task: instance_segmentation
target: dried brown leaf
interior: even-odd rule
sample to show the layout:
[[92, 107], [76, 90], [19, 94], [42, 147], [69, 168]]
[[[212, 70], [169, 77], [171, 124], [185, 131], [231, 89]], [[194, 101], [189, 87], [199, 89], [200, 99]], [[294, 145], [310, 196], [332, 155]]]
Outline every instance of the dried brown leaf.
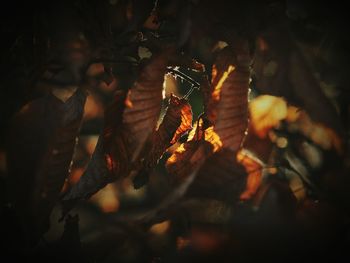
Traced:
[[94, 153], [86, 171], [79, 181], [64, 197], [64, 201], [77, 199], [88, 198], [109, 183], [128, 175], [135, 160], [139, 159], [146, 141], [155, 129], [159, 116], [161, 108], [163, 84], [167, 61], [166, 57], [163, 53], [159, 55], [154, 55], [141, 71], [139, 76], [135, 83], [126, 95], [124, 92], [117, 94], [113, 103], [105, 112], [105, 126], [98, 142]]
[[190, 105], [186, 99], [180, 99], [172, 94], [170, 98], [168, 107], [165, 115], [162, 122], [157, 130], [153, 134], [150, 140], [146, 145], [150, 145], [149, 149], [145, 149], [147, 152], [145, 157], [141, 165], [141, 169], [137, 176], [135, 177], [134, 181], [134, 185], [136, 188], [140, 187], [144, 185], [148, 179], [148, 175], [151, 169], [155, 167], [159, 160], [166, 150], [168, 148], [172, 145], [178, 141], [178, 139], [192, 128], [192, 111]]
[[52, 93], [46, 96], [31, 102], [24, 106], [18, 114], [17, 112], [11, 127], [11, 135], [8, 153], [9, 191], [12, 204], [26, 233], [34, 240], [40, 237], [46, 229], [51, 212], [58, 199], [65, 180], [68, 176], [77, 136], [83, 115], [83, 111], [86, 95], [80, 88], [73, 95], [64, 102], [57, 98]]

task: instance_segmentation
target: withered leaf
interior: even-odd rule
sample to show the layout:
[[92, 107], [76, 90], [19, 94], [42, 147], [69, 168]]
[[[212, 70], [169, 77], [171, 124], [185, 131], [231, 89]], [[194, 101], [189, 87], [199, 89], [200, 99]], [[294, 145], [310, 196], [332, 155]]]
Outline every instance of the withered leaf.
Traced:
[[239, 149], [243, 140], [248, 124], [248, 99], [250, 72], [249, 64], [247, 62], [249, 58], [248, 48], [246, 48], [244, 42], [237, 55], [237, 50], [230, 50], [229, 47], [225, 48], [218, 57], [216, 62], [213, 67], [213, 75], [211, 91], [211, 97], [208, 103], [208, 118], [214, 126], [214, 130], [218, 135], [222, 143], [222, 147], [235, 151]]
[[[245, 173], [241, 166], [236, 162], [236, 153], [228, 149], [222, 149], [219, 143], [212, 126], [206, 127], [201, 120], [197, 125], [195, 133], [191, 134], [192, 139], [179, 147], [167, 161], [167, 168], [169, 173], [173, 175], [174, 184], [179, 185], [187, 181], [187, 177], [196, 169], [198, 172], [193, 179], [187, 190], [189, 196], [194, 197], [200, 196], [205, 198], [214, 197], [221, 199], [230, 197], [230, 200], [235, 199], [239, 193], [243, 189], [241, 185], [235, 190], [233, 195], [232, 190], [238, 185], [232, 181], [237, 180], [244, 182], [245, 178]], [[198, 148], [202, 147], [206, 145], [206, 151], [200, 151], [201, 154], [198, 154]], [[220, 194], [216, 193], [218, 188], [227, 189], [227, 192], [220, 190]], [[227, 194], [231, 191], [232, 195]]]
[[[91, 159], [86, 170], [76, 185], [73, 186], [63, 197], [63, 202], [64, 204], [63, 209], [65, 214], [74, 206], [75, 202], [71, 200], [87, 199], [106, 185], [116, 179], [113, 175], [114, 173], [118, 173], [126, 170], [127, 158], [128, 154], [126, 152], [124, 144], [125, 137], [122, 133], [115, 137], [112, 136], [121, 131], [117, 128], [121, 126], [122, 120], [122, 115], [124, 108], [125, 93], [120, 93], [115, 96], [115, 99], [111, 106], [106, 109], [105, 114], [105, 126], [99, 138]], [[120, 156], [118, 160], [121, 163], [113, 163], [109, 156], [112, 154]]]
[[[233, 47], [227, 47], [220, 52], [213, 68], [211, 85], [204, 81], [201, 86], [204, 95], [205, 109], [204, 115], [200, 118], [191, 132], [187, 142], [181, 145], [167, 161], [167, 169], [174, 177], [176, 186], [183, 189], [182, 184], [186, 183], [186, 189], [181, 193], [189, 197], [212, 198], [232, 202], [237, 201], [240, 194], [244, 189], [246, 178], [244, 168], [236, 162], [236, 155], [246, 134], [248, 123], [248, 100], [250, 69], [250, 58], [246, 42], [240, 41]], [[198, 149], [204, 145], [208, 145], [207, 150], [198, 155]], [[192, 182], [187, 182], [190, 177]]]
[[114, 103], [105, 111], [105, 126], [97, 144], [95, 151], [89, 164], [87, 169], [77, 184], [73, 186], [63, 199], [65, 201], [76, 199], [88, 198], [109, 183], [128, 175], [133, 162], [139, 158], [145, 143], [148, 138], [155, 129], [161, 108], [163, 83], [167, 62], [166, 56], [163, 54], [158, 55], [154, 55], [141, 71], [139, 76], [131, 89], [126, 94], [122, 92], [116, 96]]
[[223, 147], [230, 149], [233, 151], [237, 151], [241, 145], [248, 125], [248, 97], [249, 71], [241, 71], [237, 68], [235, 72], [231, 73], [228, 78], [223, 84], [221, 94], [221, 98], [218, 104], [217, 111], [217, 118], [214, 124], [214, 129], [219, 136], [223, 144]]
[[203, 140], [199, 141], [194, 140], [181, 144], [179, 147], [167, 161], [166, 165], [168, 172], [174, 176], [174, 182], [179, 183], [189, 176], [194, 169], [194, 168], [198, 163], [202, 163], [202, 160], [205, 160], [206, 155], [195, 154], [202, 145], [206, 145], [206, 151], [201, 151], [199, 152], [208, 154], [212, 152], [212, 148], [211, 144]]
[[11, 195], [11, 201], [21, 222], [23, 228], [30, 237], [28, 238], [38, 239], [47, 229], [50, 214], [59, 197], [60, 191], [68, 175], [72, 157], [83, 114], [86, 94], [79, 88], [71, 97], [64, 102], [57, 98], [53, 94], [49, 94], [44, 97], [31, 102], [24, 106], [19, 113], [17, 113], [11, 126], [10, 143], [8, 151], [9, 191]]
[[[172, 139], [171, 140], [170, 144], [174, 144], [175, 143], [186, 133], [192, 128], [192, 110], [190, 105], [186, 99], [179, 99], [175, 97], [177, 96], [172, 95], [170, 101], [171, 105], [176, 105], [174, 107], [173, 113], [169, 111], [169, 115], [171, 114], [174, 119], [175, 114], [176, 115], [181, 117], [181, 122], [174, 134]], [[169, 118], [169, 125], [167, 126], [170, 126], [170, 115]], [[164, 126], [167, 125], [164, 119]], [[175, 108], [176, 106], [178, 109]]]
[[[201, 117], [195, 124], [193, 128], [188, 137], [187, 142], [181, 144], [175, 151], [168, 159], [166, 163], [166, 167], [169, 173], [175, 176], [174, 177], [175, 181], [180, 181], [191, 173], [192, 170], [197, 161], [197, 158], [193, 158], [194, 154], [198, 149], [201, 143], [207, 144], [209, 149], [208, 153], [213, 151], [213, 147], [211, 144], [204, 140], [204, 134], [205, 124]], [[205, 159], [205, 156], [202, 156], [198, 159]]]
[[213, 153], [213, 148], [211, 144], [204, 140], [196, 140], [194, 139], [183, 144], [179, 150], [175, 153], [167, 164], [168, 171], [174, 175], [174, 188], [170, 193], [159, 205], [144, 216], [141, 220], [144, 222], [156, 222], [165, 218], [170, 215], [172, 210], [181, 205], [183, 201], [193, 198], [221, 200], [232, 204], [238, 200], [240, 194], [244, 189], [246, 181], [246, 175], [244, 169], [235, 160], [236, 158], [235, 153], [227, 149], [223, 149]]
[[[205, 161], [210, 152], [212, 152], [212, 146], [207, 142], [203, 140], [197, 141], [198, 140], [193, 140], [183, 144], [184, 151], [177, 153], [176, 158], [177, 161], [173, 163], [171, 162], [167, 162], [167, 167], [170, 172], [173, 168], [175, 173], [184, 177], [175, 177], [176, 182], [174, 187], [172, 191], [162, 200], [158, 206], [157, 206], [144, 216], [141, 218], [141, 222], [146, 223], [159, 221], [159, 217], [160, 218], [166, 217], [170, 210], [175, 205], [184, 197], [197, 175], [198, 171]], [[179, 165], [181, 162], [181, 166]]]
[[153, 134], [148, 144], [150, 149], [148, 149], [145, 157], [141, 165], [141, 169], [137, 175], [134, 179], [134, 185], [136, 189], [142, 186], [147, 182], [149, 173], [156, 165], [166, 150], [168, 148], [179, 140], [179, 138], [187, 132], [192, 128], [192, 111], [190, 105], [186, 99], [180, 99], [172, 94], [169, 100], [169, 105], [166, 112], [162, 122], [157, 130]]
[[142, 70], [138, 79], [130, 90], [127, 97], [126, 106], [123, 115], [123, 126], [128, 132], [130, 139], [130, 147], [132, 154], [132, 160], [134, 161], [139, 154], [146, 140], [155, 129], [160, 113], [161, 107], [164, 76], [166, 71], [167, 61], [165, 54], [160, 55], [156, 55], [152, 58], [150, 63]]

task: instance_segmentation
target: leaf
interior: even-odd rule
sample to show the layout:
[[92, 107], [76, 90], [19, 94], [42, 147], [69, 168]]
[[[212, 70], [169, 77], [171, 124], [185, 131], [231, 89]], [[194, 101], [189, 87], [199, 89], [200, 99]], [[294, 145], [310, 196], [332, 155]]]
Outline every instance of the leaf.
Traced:
[[[200, 119], [195, 127], [195, 131], [190, 134], [188, 142], [181, 144], [167, 161], [166, 165], [168, 172], [174, 176], [173, 181], [175, 185], [181, 185], [182, 183], [187, 181], [187, 177], [195, 170], [199, 171], [192, 180], [191, 185], [188, 185], [188, 193], [191, 195], [199, 195], [203, 197], [215, 196], [218, 188], [222, 189], [226, 189], [226, 187], [232, 187], [230, 180], [235, 180], [234, 178], [237, 173], [242, 175], [244, 179], [245, 172], [237, 162], [235, 152], [228, 149], [221, 149], [222, 145], [217, 135], [213, 130], [213, 126], [206, 127], [205, 121]], [[198, 148], [205, 146], [207, 151], [201, 151], [200, 155], [197, 154]], [[220, 190], [221, 194], [227, 197], [229, 193], [225, 193]], [[232, 195], [231, 197], [237, 197], [237, 195]]]
[[151, 145], [147, 151], [148, 152], [142, 163], [142, 167], [139, 173], [134, 179], [134, 185], [136, 189], [144, 185], [147, 181], [149, 172], [155, 167], [159, 160], [167, 149], [168, 148], [179, 140], [179, 138], [187, 132], [192, 128], [192, 111], [190, 105], [186, 99], [180, 99], [174, 95], [172, 93], [169, 100], [169, 105], [166, 112], [162, 122], [157, 130], [152, 134], [151, 141], [147, 144]]
[[190, 174], [196, 161], [196, 158], [192, 158], [194, 154], [200, 146], [201, 142], [205, 144], [210, 148], [209, 152], [213, 152], [213, 148], [211, 144], [204, 140], [204, 134], [203, 130], [205, 129], [203, 121], [201, 117], [195, 124], [188, 137], [187, 142], [181, 144], [175, 151], [168, 159], [166, 163], [166, 167], [169, 173], [174, 176], [175, 181], [180, 181], [184, 178]]
[[[176, 115], [181, 117], [181, 122], [171, 140], [170, 144], [174, 144], [175, 143], [186, 133], [192, 128], [192, 112], [191, 107], [187, 100], [183, 99], [179, 99], [174, 96], [176, 95], [171, 95], [170, 102], [172, 105], [176, 104], [177, 107], [180, 108], [180, 113], [176, 112]], [[175, 112], [171, 115], [175, 116]], [[165, 126], [166, 125], [166, 121], [164, 125]]]
[[212, 153], [212, 146], [207, 142], [203, 140], [199, 141], [193, 141], [195, 140], [181, 144], [173, 154], [167, 161], [166, 165], [168, 172], [174, 176], [174, 183], [181, 183], [185, 178], [191, 174], [195, 167], [198, 163], [202, 163], [202, 160], [206, 160], [206, 155], [202, 155], [196, 154], [199, 148], [204, 146], [200, 145], [204, 145], [207, 150], [203, 151], [207, 154]]
[[214, 124], [214, 131], [219, 135], [224, 147], [236, 152], [240, 148], [246, 132], [248, 124], [248, 94], [249, 72], [239, 71], [238, 70], [230, 74], [228, 78], [224, 83], [222, 88], [220, 101], [218, 105], [217, 112], [218, 116]]
[[[127, 173], [130, 160], [130, 150], [128, 147], [128, 135], [126, 130], [123, 124], [123, 114], [125, 110], [126, 93], [123, 91], [118, 94], [116, 94], [115, 99], [112, 105], [106, 109], [104, 118], [105, 122], [104, 128], [102, 134], [102, 139], [100, 135], [99, 141], [101, 140], [101, 151], [97, 158], [101, 158], [102, 154], [104, 162], [108, 170], [109, 175], [111, 181], [117, 179], [122, 174]], [[99, 142], [96, 144], [99, 145]], [[96, 172], [98, 173], [98, 169]]]
[[245, 136], [248, 124], [248, 101], [250, 70], [250, 58], [247, 46], [245, 42], [241, 40], [235, 47], [229, 46], [220, 51], [212, 68], [212, 78], [211, 83], [204, 81], [200, 84], [204, 99], [204, 114], [214, 128], [211, 134], [217, 137], [216, 141], [220, 142], [220, 148], [228, 148], [234, 151], [238, 151]]
[[215, 132], [219, 137], [223, 147], [236, 152], [240, 148], [246, 132], [248, 124], [248, 100], [250, 69], [245, 58], [241, 61], [237, 58], [242, 57], [249, 57], [248, 49], [243, 46], [242, 49], [238, 55], [234, 55], [234, 50], [226, 50], [226, 47], [219, 56], [213, 68], [214, 73], [212, 83], [212, 88], [211, 99], [208, 106], [208, 118], [213, 123]]
[[[234, 47], [229, 46], [220, 51], [214, 64], [212, 70], [212, 79], [211, 84], [204, 80], [201, 84], [201, 89], [204, 96], [204, 107], [205, 111], [203, 117], [199, 119], [198, 126], [190, 133], [189, 140], [193, 139], [195, 133], [198, 141], [199, 137], [213, 144], [213, 152], [217, 152], [220, 148], [227, 148], [233, 151], [238, 151], [245, 136], [248, 124], [248, 100], [250, 69], [250, 59], [248, 47], [246, 41], [237, 41]], [[175, 163], [178, 161], [176, 156], [183, 151], [185, 151], [183, 144], [176, 153], [169, 159], [169, 163]]]
[[141, 71], [139, 76], [132, 88], [126, 94], [122, 92], [116, 95], [115, 100], [111, 106], [105, 111], [105, 126], [97, 144], [95, 151], [89, 164], [87, 169], [76, 185], [75, 184], [63, 198], [63, 201], [68, 205], [63, 209], [65, 214], [72, 206], [72, 202], [68, 201], [88, 198], [109, 183], [121, 178], [128, 176], [134, 162], [140, 158], [144, 147], [147, 140], [155, 129], [159, 116], [161, 108], [163, 83], [167, 61], [164, 55], [155, 55]]
[[47, 229], [50, 215], [53, 208], [59, 198], [59, 194], [68, 175], [76, 141], [76, 137], [79, 131], [83, 114], [83, 110], [86, 98], [86, 94], [79, 88], [73, 95], [64, 102], [50, 94], [44, 97], [33, 101], [24, 106], [19, 113], [16, 114], [11, 129], [10, 146], [8, 150], [8, 165], [10, 181], [9, 188], [11, 195], [11, 201], [27, 234], [34, 240], [39, 238]]
[[[244, 42], [240, 42], [235, 48], [227, 47], [220, 52], [213, 68], [211, 85], [204, 80], [201, 87], [204, 97], [204, 114], [200, 117], [189, 135], [187, 142], [181, 145], [168, 160], [166, 165], [168, 170], [174, 177], [174, 183], [181, 192], [182, 197], [185, 193], [187, 197], [213, 198], [233, 202], [237, 200], [244, 187], [246, 178], [244, 168], [236, 162], [236, 155], [245, 136], [248, 122], [248, 98], [250, 71], [248, 50]], [[203, 146], [206, 150], [198, 151]], [[186, 184], [186, 191], [181, 184]]]
[[195, 139], [185, 143], [180, 146], [172, 157], [168, 159], [167, 166], [168, 171], [174, 175], [174, 188], [157, 206], [140, 219], [143, 222], [158, 222], [169, 216], [176, 207], [181, 206], [182, 201], [193, 198], [205, 199], [209, 198], [233, 203], [237, 201], [240, 194], [244, 189], [246, 177], [243, 167], [238, 164], [235, 160], [235, 153], [227, 149], [221, 150], [213, 154], [213, 148], [210, 143], [204, 140], [195, 140]]
[[196, 178], [198, 171], [205, 161], [208, 154], [212, 149], [210, 144], [202, 140], [203, 141], [194, 141], [186, 142], [184, 148], [188, 150], [179, 153], [177, 157], [184, 166], [177, 166], [180, 162], [172, 163], [168, 163], [168, 169], [171, 169], [171, 165], [175, 164], [176, 171], [178, 175], [182, 175], [185, 176], [179, 179], [176, 183], [172, 191], [153, 209], [139, 220], [143, 223], [147, 223], [161, 221], [171, 210], [174, 205], [178, 204], [181, 199], [186, 194], [188, 189]]
[[[124, 108], [125, 92], [116, 94], [114, 101], [105, 111], [105, 126], [99, 138], [91, 159], [86, 170], [77, 183], [66, 193], [64, 195], [62, 199], [64, 203], [63, 208], [65, 214], [74, 206], [75, 202], [67, 202], [70, 200], [86, 199], [109, 183], [116, 179], [113, 175], [126, 170], [127, 158], [128, 154], [127, 154], [123, 143], [125, 139], [122, 133], [114, 139], [113, 136], [119, 131], [118, 127], [120, 127], [122, 123], [122, 115]], [[110, 157], [110, 154], [119, 155], [118, 163], [113, 163]]]
[[132, 161], [135, 161], [148, 137], [155, 129], [160, 114], [162, 99], [162, 95], [164, 76], [166, 71], [167, 61], [165, 54], [161, 55], [158, 55], [152, 58], [150, 63], [142, 70], [138, 79], [128, 93], [125, 110], [123, 114], [123, 125], [128, 132], [130, 137], [130, 146], [132, 154]]

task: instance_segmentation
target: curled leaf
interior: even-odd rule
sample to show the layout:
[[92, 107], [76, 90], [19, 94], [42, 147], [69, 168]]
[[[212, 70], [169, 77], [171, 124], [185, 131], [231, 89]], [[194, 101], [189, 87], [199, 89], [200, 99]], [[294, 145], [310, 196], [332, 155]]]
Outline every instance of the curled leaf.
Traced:
[[137, 188], [142, 186], [147, 180], [149, 171], [154, 168], [165, 151], [172, 145], [178, 141], [178, 139], [192, 128], [192, 112], [191, 107], [186, 99], [180, 99], [172, 94], [170, 98], [170, 102], [165, 115], [162, 122], [157, 130], [152, 134], [151, 141], [146, 144], [150, 145], [150, 149], [146, 149], [147, 152], [141, 166], [142, 166], [141, 170], [135, 178], [134, 181], [134, 186]]
[[[118, 174], [126, 170], [127, 159], [128, 155], [124, 145], [125, 137], [123, 133], [119, 134], [119, 136], [113, 137], [118, 132], [122, 132], [118, 128], [121, 124], [122, 120], [121, 118], [124, 107], [125, 93], [120, 93], [115, 96], [115, 99], [111, 106], [106, 109], [105, 116], [106, 124], [100, 136], [87, 168], [76, 184], [63, 195], [63, 218], [74, 206], [77, 200], [82, 199], [87, 199], [106, 185], [116, 179], [112, 174]], [[118, 161], [111, 158], [112, 154], [120, 156], [119, 157]]]
[[[167, 161], [166, 165], [168, 172], [174, 176], [174, 181], [180, 182], [188, 176], [190, 175], [197, 163], [202, 163], [202, 160], [205, 160], [206, 156], [202, 154], [204, 153], [206, 154], [211, 152], [212, 148], [210, 144], [204, 141], [190, 141], [180, 145], [176, 151], [173, 154]], [[197, 150], [201, 147], [205, 147], [206, 151], [201, 151]], [[201, 152], [201, 154], [198, 153]]]
[[[194, 127], [188, 137], [188, 141], [180, 145], [167, 161], [166, 166], [170, 174], [174, 176], [174, 181], [181, 181], [189, 175], [193, 171], [193, 167], [199, 162], [204, 163], [207, 158], [210, 158], [211, 155], [219, 151], [222, 147], [222, 143], [219, 137], [215, 132], [213, 126], [208, 126], [210, 125], [208, 121], [202, 117], [196, 122]], [[195, 154], [199, 147], [204, 147], [204, 144], [206, 150], [201, 152], [205, 155], [195, 155]]]
[[247, 50], [244, 44], [240, 49], [233, 50], [229, 47], [225, 48], [220, 52], [213, 68], [211, 85], [204, 80], [202, 90], [204, 94], [205, 108], [206, 111], [203, 116], [195, 125], [190, 134], [187, 143], [180, 146], [168, 160], [167, 165], [168, 169], [171, 173], [178, 174], [180, 170], [186, 168], [186, 159], [191, 153], [191, 147], [196, 147], [191, 144], [196, 145], [196, 141], [203, 140], [213, 146], [210, 155], [224, 148], [230, 149], [232, 151], [237, 151], [240, 147], [244, 137], [248, 121], [248, 96], [250, 71], [249, 64], [246, 63], [246, 59], [240, 59], [240, 57], [247, 57]]
[[212, 150], [211, 145], [204, 141], [191, 141], [185, 143], [185, 147], [186, 151], [184, 151], [177, 156], [183, 165], [181, 167], [176, 164], [180, 163], [180, 162], [172, 163], [168, 163], [168, 169], [172, 170], [171, 169], [173, 164], [175, 164], [175, 170], [177, 175], [184, 176], [181, 178], [175, 178], [179, 180], [177, 180], [175, 186], [171, 192], [165, 198], [161, 203], [140, 219], [144, 223], [148, 223], [153, 221], [157, 221], [169, 212], [171, 207], [179, 202], [179, 200], [185, 196], [188, 190], [188, 189], [196, 178], [198, 171], [203, 164], [206, 159], [206, 157]]
[[167, 61], [165, 55], [155, 55], [142, 69], [138, 78], [127, 94], [124, 92], [117, 94], [113, 103], [105, 112], [105, 126], [100, 137], [93, 155], [87, 169], [79, 181], [63, 198], [64, 201], [75, 200], [88, 198], [109, 183], [128, 175], [131, 168], [131, 164], [139, 157], [142, 150], [147, 139], [155, 129], [161, 108], [163, 84]]
[[204, 97], [204, 113], [198, 120], [189, 135], [186, 143], [181, 144], [167, 161], [166, 166], [169, 173], [173, 175], [175, 187], [171, 194], [149, 215], [154, 217], [183, 196], [198, 198], [210, 198], [234, 202], [238, 200], [240, 194], [244, 189], [246, 178], [244, 168], [236, 162], [236, 153], [240, 147], [246, 132], [248, 120], [248, 98], [250, 71], [246, 45], [241, 46], [237, 45], [235, 49], [227, 48], [220, 52], [220, 56], [213, 68], [213, 77], [211, 85], [204, 79], [201, 87]]
[[171, 192], [158, 206], [145, 216], [142, 220], [147, 221], [156, 220], [167, 215], [175, 204], [180, 205], [183, 198], [208, 198], [227, 201], [233, 203], [237, 201], [241, 192], [243, 191], [245, 183], [245, 174], [241, 166], [235, 162], [235, 156], [233, 152], [225, 149], [213, 154], [213, 148], [210, 143], [204, 140], [191, 140], [181, 145], [175, 153], [168, 160], [167, 165], [168, 171], [174, 175], [174, 188]]
[[[182, 136], [192, 128], [192, 112], [190, 104], [188, 104], [187, 100], [182, 99], [182, 100], [177, 99], [175, 96], [171, 96], [171, 104], [172, 103], [176, 103], [178, 107], [181, 106], [180, 114], [181, 118], [181, 123], [180, 125], [175, 132], [175, 133], [170, 143], [173, 144], [177, 142]], [[174, 102], [172, 102], [173, 99]]]

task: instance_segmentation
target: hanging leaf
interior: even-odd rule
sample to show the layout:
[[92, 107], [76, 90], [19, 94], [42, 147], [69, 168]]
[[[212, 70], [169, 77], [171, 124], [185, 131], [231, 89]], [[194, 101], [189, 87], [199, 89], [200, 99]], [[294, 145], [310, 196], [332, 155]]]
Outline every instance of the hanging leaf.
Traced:
[[[240, 147], [244, 137], [248, 122], [248, 100], [250, 69], [250, 59], [248, 47], [246, 41], [238, 41], [233, 48], [229, 46], [220, 51], [212, 68], [212, 78], [211, 85], [205, 80], [201, 83], [201, 87], [204, 97], [204, 118], [199, 120], [199, 126], [201, 126], [203, 119], [207, 121], [206, 127], [198, 127], [199, 129], [196, 134], [205, 132], [201, 136], [211, 143], [214, 147], [214, 153], [221, 148], [227, 148], [236, 152]], [[177, 153], [173, 157], [169, 158], [170, 162], [174, 159]]]
[[212, 145], [203, 139], [204, 137], [204, 123], [201, 117], [195, 124], [188, 137], [187, 142], [181, 144], [175, 151], [168, 159], [166, 163], [166, 167], [169, 173], [173, 175], [175, 181], [180, 181], [191, 173], [193, 166], [196, 162], [197, 158], [192, 158], [200, 146], [201, 142], [207, 145], [210, 150], [208, 151], [210, 152], [214, 151]]
[[[118, 133], [118, 126], [121, 126], [122, 120], [122, 115], [124, 108], [125, 93], [123, 92], [116, 95], [113, 104], [105, 110], [105, 119], [106, 121], [105, 126], [99, 138], [91, 159], [86, 170], [80, 179], [63, 197], [63, 213], [64, 215], [74, 206], [76, 201], [80, 199], [87, 199], [106, 185], [116, 179], [113, 175], [113, 172], [120, 172], [126, 170], [127, 160], [127, 153], [123, 142], [125, 138], [122, 133], [116, 138], [117, 140], [112, 141], [112, 134]], [[116, 153], [118, 151], [120, 166], [117, 162], [113, 164], [111, 159], [106, 151]], [[105, 146], [106, 144], [110, 146], [109, 148]]]
[[138, 78], [133, 86], [126, 95], [123, 91], [116, 96], [114, 103], [105, 111], [105, 126], [97, 144], [95, 151], [89, 164], [87, 169], [79, 181], [63, 198], [65, 204], [63, 209], [64, 215], [73, 206], [69, 200], [85, 199], [88, 198], [109, 183], [116, 180], [129, 175], [133, 163], [140, 158], [146, 141], [155, 129], [160, 114], [162, 99], [163, 81], [167, 63], [166, 56], [163, 54], [152, 57], [148, 64], [142, 69]]
[[79, 89], [72, 96], [63, 102], [52, 94], [49, 94], [44, 97], [31, 102], [24, 106], [19, 113], [16, 114], [11, 129], [10, 146], [8, 150], [8, 166], [10, 182], [9, 185], [9, 193], [11, 193], [11, 201], [15, 210], [19, 217], [23, 228], [29, 240], [35, 242], [47, 229], [50, 215], [53, 208], [57, 201], [64, 182], [68, 175], [76, 141], [76, 137], [80, 128], [86, 96], [85, 92]]
[[161, 55], [158, 55], [151, 59], [151, 62], [142, 70], [138, 79], [130, 90], [127, 97], [126, 103], [126, 107], [123, 114], [123, 124], [129, 133], [130, 147], [132, 153], [132, 161], [135, 161], [148, 137], [155, 129], [160, 113], [161, 108], [164, 77], [166, 71], [167, 61], [165, 54]]
[[204, 104], [205, 113], [209, 121], [214, 122], [216, 118], [217, 113], [216, 112], [216, 108], [219, 101], [220, 95], [221, 90], [223, 81], [226, 79], [229, 72], [224, 72], [233, 69], [233, 55], [227, 47], [219, 53], [212, 67], [211, 78], [211, 82], [203, 83], [201, 87], [202, 92], [204, 97], [204, 101], [205, 105]]
[[234, 51], [224, 49], [218, 57], [213, 69], [214, 73], [213, 75], [211, 99], [208, 106], [208, 117], [214, 126], [214, 130], [218, 135], [222, 143], [223, 148], [227, 148], [233, 151], [238, 151], [245, 136], [248, 124], [248, 103], [249, 81], [250, 76], [249, 57], [248, 48], [243, 44], [236, 56]]
[[159, 127], [157, 131], [152, 134], [151, 140], [148, 144], [150, 145], [145, 158], [141, 166], [142, 166], [141, 170], [138, 174], [134, 179], [134, 185], [136, 189], [142, 186], [147, 182], [149, 173], [156, 165], [163, 154], [166, 150], [168, 148], [179, 140], [182, 135], [189, 131], [192, 127], [192, 111], [190, 105], [186, 99], [180, 99], [174, 95], [172, 93], [169, 100], [169, 105], [165, 115], [162, 122]]
[[[186, 133], [192, 128], [192, 112], [191, 107], [187, 100], [185, 99], [179, 99], [174, 95], [172, 93], [170, 100], [171, 105], [175, 105], [174, 108], [175, 108], [173, 113], [170, 112], [169, 115], [173, 116], [173, 119], [175, 115], [182, 117], [181, 118], [181, 122], [172, 138], [170, 144], [174, 144], [175, 143]], [[164, 122], [164, 126], [166, 125], [165, 118]], [[178, 110], [180, 110], [180, 113], [178, 113]], [[170, 124], [170, 119], [169, 122]]]
[[202, 137], [205, 133], [198, 130], [197, 134], [194, 134], [191, 140], [181, 145], [167, 161], [167, 170], [174, 176], [173, 181], [174, 188], [170, 193], [158, 206], [141, 219], [144, 222], [158, 222], [170, 215], [175, 208], [181, 205], [185, 198], [210, 198], [218, 200], [223, 200], [227, 202], [233, 203], [238, 200], [240, 194], [244, 189], [246, 177], [243, 168], [235, 160], [235, 153], [227, 149], [220, 150], [215, 153], [213, 145]]
[[199, 118], [191, 132], [186, 143], [182, 144], [178, 148], [168, 160], [166, 165], [168, 170], [174, 177], [175, 188], [174, 193], [180, 193], [177, 189], [181, 189], [181, 196], [201, 198], [212, 198], [232, 202], [237, 201], [240, 194], [244, 189], [246, 178], [244, 168], [236, 162], [236, 153], [240, 148], [246, 133], [248, 122], [248, 98], [250, 71], [250, 57], [245, 41], [238, 43], [234, 48], [228, 47], [221, 51], [213, 67], [211, 86], [207, 81], [203, 81], [201, 86], [203, 92], [206, 112]]
[[174, 178], [176, 182], [174, 187], [172, 191], [153, 209], [140, 219], [141, 223], [146, 223], [159, 222], [169, 215], [174, 207], [179, 204], [181, 199], [186, 195], [188, 189], [196, 178], [198, 171], [205, 161], [210, 152], [212, 152], [212, 148], [210, 144], [204, 140], [198, 141], [193, 140], [193, 141], [186, 142], [183, 146], [185, 150], [176, 154], [174, 158], [173, 162], [168, 160], [167, 167], [169, 171], [172, 171], [179, 176]]
[[[218, 136], [214, 131], [212, 126], [207, 127], [204, 120], [200, 119], [196, 124], [194, 131], [189, 136], [189, 141], [180, 145], [170, 158], [167, 161], [167, 168], [170, 174], [174, 175], [174, 185], [181, 184], [186, 181], [188, 176], [193, 173], [194, 168], [199, 173], [194, 176], [193, 181], [188, 187], [189, 196], [196, 195], [204, 197], [215, 196], [218, 188], [223, 189], [231, 185], [230, 180], [236, 180], [234, 174], [245, 174], [241, 167], [236, 160], [235, 153], [228, 149], [222, 149], [222, 144]], [[195, 154], [200, 147], [205, 147], [206, 151], [198, 151], [202, 154]], [[220, 190], [223, 196], [228, 197], [227, 193], [225, 194]]]
[[235, 72], [230, 73], [228, 79], [223, 84], [219, 103], [217, 109], [217, 118], [214, 125], [214, 130], [219, 136], [223, 144], [223, 147], [236, 151], [239, 149], [244, 138], [248, 123], [248, 95], [249, 75], [249, 71], [244, 72], [237, 69]]

